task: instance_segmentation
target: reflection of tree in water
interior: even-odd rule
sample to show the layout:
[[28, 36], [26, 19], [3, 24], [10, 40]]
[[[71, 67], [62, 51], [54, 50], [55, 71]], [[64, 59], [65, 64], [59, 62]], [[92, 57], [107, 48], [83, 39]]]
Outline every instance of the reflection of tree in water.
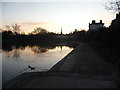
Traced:
[[[29, 46], [30, 47], [33, 52], [39, 54], [39, 53], [43, 53], [48, 52], [49, 48], [51, 50], [56, 48], [57, 46], [57, 45], [50, 45], [46, 44], [44, 45], [28, 45], [28, 46], [22, 45], [12, 45], [7, 48], [8, 47], [4, 47], [2, 50], [2, 52], [5, 52], [3, 53], [7, 56], [6, 57], [10, 58], [10, 57], [18, 59], [16, 58], [20, 58], [20, 51], [26, 50], [24, 49]], [[59, 48], [60, 46], [61, 49], [61, 51], [63, 46], [62, 45], [58, 45]], [[65, 47], [73, 48], [73, 47], [68, 45], [68, 46]]]
[[12, 52], [12, 58], [16, 58], [14, 59], [18, 60], [16, 59], [20, 58], [20, 53], [19, 49], [14, 49]]
[[63, 45], [59, 45], [59, 46], [56, 47], [60, 47], [60, 48], [62, 52], [63, 47], [67, 47], [71, 49], [75, 48], [73, 46], [65, 45], [67, 46]]
[[[11, 57], [16, 59], [16, 61], [19, 57], [20, 59], [20, 48], [18, 48], [15, 46], [10, 47], [13, 49], [9, 51], [10, 50], [8, 50], [4, 52], [4, 49], [3, 51], [6, 56], [6, 57], [10, 58]], [[23, 48], [22, 47], [22, 49], [23, 49]]]
[[11, 52], [6, 51], [2, 51], [7, 58], [11, 57]]
[[25, 50], [26, 47], [24, 46], [15, 46], [15, 45], [11, 47], [13, 51], [14, 50], [16, 49], [17, 50]]
[[20, 45], [19, 50], [25, 50], [26, 47], [25, 46], [21, 46]]
[[38, 46], [34, 46], [30, 48], [32, 49], [31, 50], [36, 53], [44, 53], [48, 51], [48, 48], [46, 48]]

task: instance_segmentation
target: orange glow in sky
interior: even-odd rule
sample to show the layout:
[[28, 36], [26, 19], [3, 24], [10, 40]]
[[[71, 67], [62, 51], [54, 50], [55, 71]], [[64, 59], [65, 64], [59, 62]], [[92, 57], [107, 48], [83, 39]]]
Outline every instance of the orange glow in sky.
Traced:
[[[5, 28], [6, 25], [11, 25], [16, 23], [20, 25], [21, 25], [21, 32], [29, 33], [30, 32], [34, 30], [35, 28], [40, 27], [44, 28], [49, 31], [52, 32], [60, 33], [61, 31], [61, 27], [62, 27], [64, 35], [66, 33], [70, 33], [70, 32], [75, 30], [76, 29], [80, 30], [83, 29], [88, 30], [89, 23], [93, 22], [92, 21], [92, 20], [96, 20], [98, 22], [102, 19], [104, 24], [105, 22], [105, 26], [109, 26], [111, 22], [115, 17], [115, 14], [104, 9], [103, 5], [101, 4], [105, 2], [100, 2], [100, 0], [90, 0], [93, 1], [97, 1], [95, 2], [56, 2], [2, 2], [2, 26], [0, 26], [0, 28]], [[83, 1], [85, 0], [80, 0]]]

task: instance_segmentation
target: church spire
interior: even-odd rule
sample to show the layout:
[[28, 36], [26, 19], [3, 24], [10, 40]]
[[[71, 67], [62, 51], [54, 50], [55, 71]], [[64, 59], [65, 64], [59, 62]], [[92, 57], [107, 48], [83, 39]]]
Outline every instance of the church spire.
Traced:
[[62, 27], [61, 30], [61, 36], [63, 34], [62, 31]]

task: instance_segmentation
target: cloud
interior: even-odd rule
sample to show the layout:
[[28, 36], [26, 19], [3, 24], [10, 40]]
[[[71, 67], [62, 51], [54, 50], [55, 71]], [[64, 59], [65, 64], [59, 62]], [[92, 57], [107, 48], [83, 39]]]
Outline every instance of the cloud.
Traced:
[[46, 25], [48, 23], [44, 22], [24, 22], [19, 24], [28, 25]]

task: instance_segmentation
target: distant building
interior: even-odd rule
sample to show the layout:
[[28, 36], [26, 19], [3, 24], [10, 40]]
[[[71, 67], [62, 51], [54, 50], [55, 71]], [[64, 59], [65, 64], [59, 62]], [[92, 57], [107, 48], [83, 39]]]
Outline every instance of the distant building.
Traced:
[[89, 22], [89, 30], [97, 30], [104, 27], [104, 22], [103, 24], [101, 19], [99, 23], [96, 23], [96, 21], [94, 19], [91, 24]]

